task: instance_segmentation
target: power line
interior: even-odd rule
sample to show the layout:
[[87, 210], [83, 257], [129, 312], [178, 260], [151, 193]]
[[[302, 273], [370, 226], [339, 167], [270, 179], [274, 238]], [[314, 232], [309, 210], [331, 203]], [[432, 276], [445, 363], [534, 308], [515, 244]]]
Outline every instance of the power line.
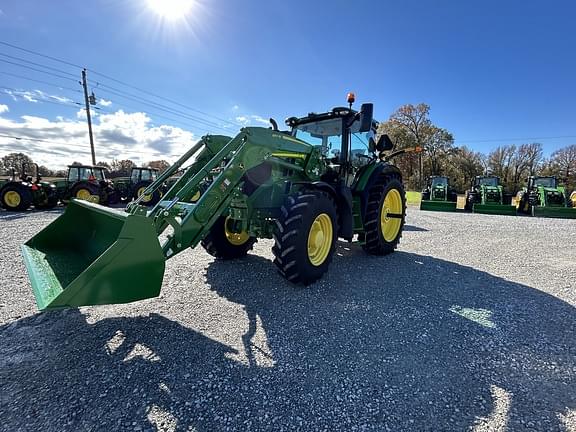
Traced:
[[576, 138], [576, 135], [570, 135], [568, 136], [563, 136], [541, 137], [515, 138], [488, 139], [484, 140], [468, 140], [460, 139], [456, 140], [457, 142], [468, 143], [477, 143], [500, 142], [524, 141], [538, 140], [551, 139], [557, 139]]
[[30, 64], [54, 71], [65, 75], [69, 75], [73, 77], [75, 76], [75, 75], [69, 72], [49, 66], [31, 61], [29, 60], [18, 57], [13, 56], [3, 53], [0, 52], [0, 56], [6, 57], [11, 59], [14, 60]]
[[0, 59], [0, 62], [2, 62], [10, 64], [30, 70], [32, 70], [49, 75], [63, 79], [64, 79], [71, 81], [76, 82], [78, 81], [72, 78], [60, 75], [50, 72], [39, 69], [26, 65], [21, 64], [14, 62], [8, 60]]
[[191, 116], [181, 111], [175, 110], [160, 104], [137, 97], [128, 96], [119, 92], [111, 90], [106, 88], [98, 90], [101, 92], [107, 93], [145, 105], [161, 111], [165, 112], [184, 118], [193, 122], [199, 123], [204, 126], [206, 126], [228, 132], [230, 132], [230, 130], [209, 121], [193, 116]]
[[65, 90], [73, 91], [76, 92], [81, 93], [81, 90], [59, 85], [60, 84], [51, 83], [46, 81], [40, 80], [35, 79], [3, 71], [0, 71], [0, 74], [11, 76], [16, 78], [39, 83], [54, 87]]
[[0, 41], [0, 44], [6, 46], [25, 52], [42, 57], [64, 64], [82, 69], [82, 66], [77, 65], [60, 59], [43, 54], [24, 48], [11, 44], [6, 42]]
[[[110, 76], [89, 68], [86, 69], [94, 74], [138, 91], [148, 95], [154, 97], [197, 113], [240, 128], [241, 125], [237, 123], [214, 115], [171, 99], [133, 85], [117, 79]], [[28, 49], [2, 41], [0, 41], [0, 44], [6, 46], [31, 54], [39, 56], [54, 61], [81, 69], [84, 67], [55, 57], [50, 56]]]
[[160, 95], [154, 93], [148, 90], [145, 90], [139, 87], [132, 85], [98, 72], [94, 70], [88, 69], [91, 72], [96, 75], [98, 75], [110, 80], [116, 82], [125, 86], [149, 95], [189, 110], [218, 120], [235, 126], [239, 126], [239, 124], [216, 116], [178, 102]]

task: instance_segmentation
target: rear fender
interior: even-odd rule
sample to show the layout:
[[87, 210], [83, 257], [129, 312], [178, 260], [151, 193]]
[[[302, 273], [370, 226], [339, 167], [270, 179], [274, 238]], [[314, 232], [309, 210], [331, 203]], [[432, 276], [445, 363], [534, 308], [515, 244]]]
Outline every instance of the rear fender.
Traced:
[[400, 170], [396, 166], [389, 164], [380, 162], [373, 165], [368, 166], [364, 171], [359, 173], [359, 176], [353, 187], [352, 192], [354, 196], [359, 196], [360, 198], [362, 220], [364, 220], [367, 208], [370, 188], [374, 185], [379, 176], [384, 175], [390, 175], [396, 177], [402, 183], [402, 175]]

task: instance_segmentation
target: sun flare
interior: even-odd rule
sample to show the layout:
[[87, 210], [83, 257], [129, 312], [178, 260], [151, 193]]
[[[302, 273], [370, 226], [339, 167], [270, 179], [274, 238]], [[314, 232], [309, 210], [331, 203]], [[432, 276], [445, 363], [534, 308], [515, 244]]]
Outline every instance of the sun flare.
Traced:
[[146, 0], [150, 9], [163, 19], [172, 20], [184, 19], [191, 11], [196, 0]]

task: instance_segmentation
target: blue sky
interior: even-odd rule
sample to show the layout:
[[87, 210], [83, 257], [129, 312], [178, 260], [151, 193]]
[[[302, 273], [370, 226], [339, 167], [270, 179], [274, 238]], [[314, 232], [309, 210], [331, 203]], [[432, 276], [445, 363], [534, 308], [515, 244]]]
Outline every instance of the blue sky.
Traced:
[[[542, 143], [546, 153], [576, 142], [576, 33], [574, 29], [575, 3], [567, 1], [412, 1], [254, 1], [196, 0], [186, 15], [173, 21], [162, 19], [147, 0], [19, 1], [0, 1], [0, 40], [80, 65], [217, 117], [211, 117], [170, 106], [233, 131], [233, 127], [227, 122], [260, 124], [270, 116], [280, 119], [345, 104], [346, 92], [355, 91], [359, 102], [373, 101], [377, 119], [384, 120], [402, 103], [429, 103], [433, 122], [453, 132], [457, 143], [486, 152], [500, 144]], [[109, 102], [95, 122], [102, 121], [100, 149], [101, 159], [125, 155], [136, 148], [145, 158], [150, 148], [172, 155], [180, 153], [188, 140], [211, 130], [211, 126], [172, 114], [137, 116], [142, 112], [151, 111], [151, 107], [107, 93], [99, 83], [148, 97], [123, 85], [89, 72], [89, 80], [96, 96]], [[58, 143], [67, 142], [69, 132], [79, 145], [84, 141], [80, 108], [43, 102], [61, 96], [68, 106], [83, 100], [77, 83], [0, 61], [0, 71], [61, 85], [70, 90], [0, 74], [2, 117], [0, 131], [22, 134], [31, 129], [20, 116], [34, 116], [34, 137], [41, 136], [42, 120], [48, 129], [58, 123], [47, 137]], [[14, 56], [79, 75], [79, 69], [0, 45], [0, 54]], [[27, 101], [25, 92], [38, 90], [44, 93], [36, 102]], [[4, 137], [0, 155], [8, 151], [10, 143], [24, 145]], [[127, 122], [127, 131], [115, 147], [112, 141]], [[49, 151], [51, 143], [38, 143], [36, 150]], [[59, 128], [65, 129], [63, 138], [57, 135]], [[47, 163], [61, 163], [46, 156]], [[122, 109], [125, 115], [110, 117]]]

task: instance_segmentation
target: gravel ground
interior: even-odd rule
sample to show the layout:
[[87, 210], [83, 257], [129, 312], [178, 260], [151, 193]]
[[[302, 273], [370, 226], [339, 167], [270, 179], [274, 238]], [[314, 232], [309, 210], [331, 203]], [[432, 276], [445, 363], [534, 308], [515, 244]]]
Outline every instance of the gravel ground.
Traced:
[[435, 430], [501, 431], [506, 430], [576, 431], [576, 221], [425, 212], [410, 208], [400, 250], [388, 257], [369, 257], [355, 244], [340, 243], [331, 270], [323, 280], [307, 288], [292, 287], [277, 274], [271, 260], [271, 241], [260, 241], [247, 259], [231, 262], [216, 262], [200, 248], [183, 253], [168, 262], [161, 297], [133, 304], [37, 313], [18, 246], [58, 215], [58, 211], [15, 215], [0, 212], [0, 427], [1, 431], [174, 430], [220, 431], [229, 430]]

